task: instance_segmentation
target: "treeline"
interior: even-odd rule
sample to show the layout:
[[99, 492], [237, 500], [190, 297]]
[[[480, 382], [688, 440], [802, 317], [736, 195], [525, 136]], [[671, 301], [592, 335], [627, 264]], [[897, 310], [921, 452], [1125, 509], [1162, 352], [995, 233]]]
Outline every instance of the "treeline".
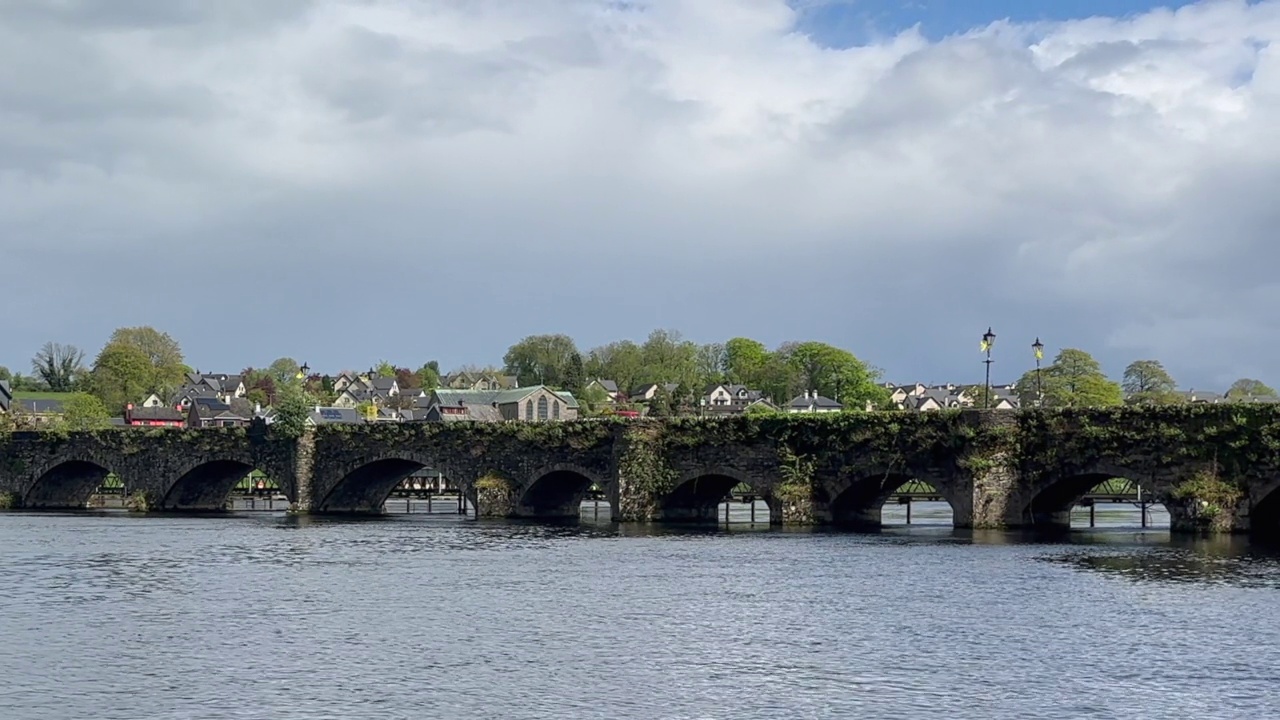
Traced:
[[[847, 408], [890, 407], [889, 393], [881, 384], [882, 372], [841, 348], [817, 341], [784, 343], [772, 349], [751, 338], [734, 338], [721, 343], [695, 343], [670, 330], [653, 330], [643, 342], [622, 340], [582, 351], [567, 334], [528, 335], [508, 348], [500, 366], [464, 366], [453, 371], [515, 375], [521, 385], [542, 384], [573, 392], [591, 408], [603, 404], [603, 393], [589, 387], [593, 379], [613, 380], [624, 394], [648, 384], [673, 385], [677, 390], [662, 399], [678, 407], [694, 405], [707, 387], [719, 383], [743, 384], [780, 405], [808, 390], [841, 401]], [[31, 375], [15, 374], [0, 366], [0, 380], [8, 380], [16, 392], [44, 391], [81, 394], [74, 403], [79, 414], [114, 414], [154, 393], [167, 400], [182, 386], [191, 370], [176, 339], [151, 327], [118, 328], [89, 365], [84, 352], [75, 346], [48, 342], [33, 356]], [[1108, 378], [1094, 358], [1082, 349], [1066, 348], [1038, 373], [1031, 369], [1018, 380], [1017, 387], [1022, 407], [1104, 406], [1122, 404], [1169, 404], [1187, 399], [1158, 360], [1139, 360], [1128, 365], [1119, 383]], [[328, 405], [336, 398], [331, 379], [338, 373], [302, 368], [294, 358], [283, 357], [264, 368], [241, 368], [248, 400], [264, 406], [277, 405], [288, 390], [299, 390], [299, 402]], [[395, 378], [401, 388], [436, 388], [444, 375], [437, 361], [426, 362], [416, 369], [383, 361], [356, 374]], [[1260, 381], [1246, 378], [1235, 381], [1224, 393], [1230, 401], [1274, 400], [1276, 391]], [[979, 385], [965, 388], [978, 407], [984, 405], [986, 389]]]
[[[1103, 372], [1099, 364], [1087, 351], [1067, 347], [1059, 352], [1052, 362], [1038, 372], [1034, 369], [1025, 373], [1016, 383], [1021, 407], [1095, 407], [1125, 404], [1144, 405], [1167, 405], [1190, 401], [1188, 395], [1180, 390], [1170, 373], [1157, 360], [1138, 360], [1127, 365], [1120, 382], [1113, 381]], [[1256, 379], [1243, 378], [1236, 381], [1221, 394], [1225, 400], [1236, 402], [1270, 401], [1278, 398], [1277, 391]]]
[[594, 378], [613, 380], [624, 394], [647, 384], [676, 384], [673, 401], [680, 405], [692, 402], [708, 387], [718, 383], [740, 384], [762, 392], [770, 399], [781, 404], [806, 391], [814, 391], [860, 409], [868, 401], [880, 406], [888, 402], [888, 393], [879, 383], [882, 371], [866, 364], [848, 351], [822, 342], [787, 342], [771, 350], [757, 340], [737, 337], [722, 343], [699, 344], [682, 338], [678, 331], [654, 330], [642, 343], [624, 339], [582, 352], [567, 334], [531, 335], [512, 345], [504, 357], [502, 371], [517, 377], [521, 385], [544, 384], [577, 392], [588, 404], [599, 401], [584, 389]]

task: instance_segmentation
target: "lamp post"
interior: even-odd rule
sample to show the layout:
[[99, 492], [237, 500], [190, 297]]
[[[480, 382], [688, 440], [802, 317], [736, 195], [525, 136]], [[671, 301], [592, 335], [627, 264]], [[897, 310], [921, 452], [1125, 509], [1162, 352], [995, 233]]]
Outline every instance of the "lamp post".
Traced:
[[990, 380], [990, 366], [992, 362], [991, 355], [991, 351], [996, 337], [990, 326], [987, 331], [982, 337], [981, 349], [987, 354], [984, 363], [986, 367], [985, 391], [984, 396], [984, 409], [990, 409], [990, 395], [991, 391]]
[[1036, 364], [1037, 402], [1037, 408], [1043, 408], [1043, 391], [1042, 386], [1041, 363], [1043, 356], [1043, 350], [1044, 346], [1037, 336], [1032, 346]]
[[310, 368], [305, 362], [300, 366], [298, 374], [298, 378], [305, 381], [308, 375]]

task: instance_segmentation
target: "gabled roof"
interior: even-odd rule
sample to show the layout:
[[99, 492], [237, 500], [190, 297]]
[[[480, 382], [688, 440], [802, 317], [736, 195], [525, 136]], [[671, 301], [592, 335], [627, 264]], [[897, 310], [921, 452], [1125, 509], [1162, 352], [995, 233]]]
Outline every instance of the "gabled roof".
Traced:
[[613, 393], [618, 393], [618, 385], [614, 380], [596, 379], [592, 384], [599, 384], [606, 392]]
[[395, 378], [380, 377], [372, 379], [372, 387], [376, 390], [385, 392], [390, 391], [393, 387], [399, 389]]
[[832, 409], [842, 409], [844, 405], [832, 399], [822, 396], [815, 395], [810, 396], [806, 395], [797, 396], [788, 403], [788, 408], [805, 409], [811, 408]]
[[570, 409], [579, 409], [579, 403], [570, 391], [555, 391], [554, 394], [566, 401], [567, 407]]
[[320, 407], [310, 412], [310, 419], [315, 425], [328, 424], [361, 424], [365, 421], [358, 411], [353, 408]]

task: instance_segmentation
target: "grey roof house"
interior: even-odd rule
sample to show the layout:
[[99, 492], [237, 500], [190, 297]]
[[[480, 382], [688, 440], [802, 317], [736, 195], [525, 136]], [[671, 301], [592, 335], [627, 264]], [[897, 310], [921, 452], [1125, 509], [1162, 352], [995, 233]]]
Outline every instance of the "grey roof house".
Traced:
[[822, 396], [815, 392], [806, 391], [803, 395], [796, 397], [787, 404], [786, 411], [790, 413], [810, 413], [839, 412], [845, 408], [842, 404], [830, 398]]

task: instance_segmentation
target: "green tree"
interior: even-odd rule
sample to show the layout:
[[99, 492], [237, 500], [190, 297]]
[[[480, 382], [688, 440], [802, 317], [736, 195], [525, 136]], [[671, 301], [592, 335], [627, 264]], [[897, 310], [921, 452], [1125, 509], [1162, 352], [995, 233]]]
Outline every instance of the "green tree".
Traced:
[[640, 348], [643, 362], [640, 383], [684, 383], [692, 385], [698, 382], [697, 358], [698, 346], [694, 343], [683, 339], [678, 331], [658, 329], [651, 332]]
[[974, 401], [972, 407], [976, 409], [990, 408], [996, 406], [996, 395], [994, 391], [990, 391], [985, 383], [973, 385], [963, 387], [962, 389], [965, 395]]
[[622, 392], [629, 393], [645, 382], [645, 364], [642, 349], [635, 343], [627, 339], [592, 349], [588, 354], [584, 363], [587, 378], [592, 379], [600, 378], [614, 380]]
[[266, 373], [276, 384], [281, 384], [291, 382], [297, 379], [297, 375], [300, 371], [300, 366], [298, 362], [292, 358], [288, 357], [282, 357], [273, 361], [267, 368]]
[[1144, 405], [1156, 405], [1173, 404], [1178, 402], [1179, 397], [1176, 392], [1176, 383], [1158, 360], [1138, 360], [1129, 364], [1123, 373], [1122, 387], [1127, 395], [1127, 402], [1131, 404]]
[[697, 377], [695, 388], [702, 390], [713, 385], [722, 383], [726, 381], [726, 345], [721, 343], [708, 343], [698, 347], [696, 355], [696, 367]]
[[51, 342], [46, 342], [32, 359], [32, 370], [51, 392], [70, 392], [79, 386], [86, 371], [83, 365], [84, 352], [75, 346]]
[[520, 385], [525, 386], [542, 384], [557, 387], [564, 387], [566, 374], [572, 357], [578, 353], [573, 340], [566, 335], [560, 334], [549, 334], [528, 336], [510, 347], [504, 357], [505, 373], [517, 376]]
[[769, 364], [771, 354], [764, 344], [751, 339], [738, 337], [725, 342], [725, 374], [730, 383], [741, 384], [756, 388], [764, 384], [765, 367]]
[[265, 390], [259, 387], [254, 387], [246, 392], [245, 396], [248, 401], [262, 407], [268, 407], [271, 403], [271, 399]]
[[108, 340], [108, 345], [119, 343], [135, 347], [146, 356], [153, 372], [147, 390], [164, 396], [179, 387], [189, 369], [185, 364], [181, 349], [177, 341], [167, 334], [148, 326], [117, 329]]
[[885, 407], [891, 403], [888, 390], [878, 384], [875, 372], [849, 351], [819, 342], [805, 342], [789, 346], [784, 352], [787, 361], [801, 384], [800, 391], [813, 390], [824, 396], [833, 398], [853, 410], [861, 410], [869, 403], [876, 407]]
[[279, 399], [275, 406], [275, 418], [273, 424], [274, 429], [285, 437], [300, 437], [305, 431], [312, 408], [312, 406], [299, 383], [282, 383], [279, 390]]
[[106, 407], [100, 399], [87, 393], [77, 392], [63, 400], [63, 413], [61, 418], [62, 426], [66, 429], [72, 431], [88, 431], [108, 428], [110, 424], [110, 415]]
[[0, 366], [0, 381], [11, 381], [13, 376], [11, 372], [8, 368], [4, 366]]
[[380, 360], [374, 369], [374, 376], [381, 378], [395, 378], [397, 369], [391, 362], [385, 360]]
[[675, 413], [675, 408], [672, 395], [664, 385], [660, 385], [649, 402], [647, 415], [651, 417], [659, 418], [672, 417]]
[[585, 388], [586, 383], [584, 363], [581, 355], [575, 351], [570, 356], [564, 372], [564, 376], [562, 379], [562, 387], [571, 392], [576, 396], [580, 396]]
[[576, 396], [579, 401], [580, 407], [589, 415], [596, 415], [609, 405], [609, 401], [608, 394], [598, 386], [594, 385], [585, 389], [581, 394]]
[[[1095, 359], [1088, 353], [1079, 349], [1065, 348], [1055, 358], [1052, 364], [1042, 369], [1043, 407], [1099, 407], [1120, 405], [1123, 401], [1123, 394], [1119, 384], [1108, 379]], [[1017, 383], [1021, 404], [1028, 408], [1036, 406], [1037, 385], [1035, 371], [1028, 371]]]
[[151, 391], [155, 377], [155, 370], [148, 356], [137, 346], [122, 342], [110, 342], [102, 350], [95, 361], [90, 384], [93, 394], [112, 412], [122, 411], [126, 404], [139, 402]]
[[433, 360], [427, 363], [421, 368], [417, 372], [419, 387], [425, 390], [437, 389], [440, 385], [440, 375], [438, 362]]
[[1243, 378], [1234, 382], [1227, 392], [1228, 399], [1238, 400], [1256, 397], [1274, 398], [1278, 396], [1277, 391], [1258, 380], [1254, 379]]

